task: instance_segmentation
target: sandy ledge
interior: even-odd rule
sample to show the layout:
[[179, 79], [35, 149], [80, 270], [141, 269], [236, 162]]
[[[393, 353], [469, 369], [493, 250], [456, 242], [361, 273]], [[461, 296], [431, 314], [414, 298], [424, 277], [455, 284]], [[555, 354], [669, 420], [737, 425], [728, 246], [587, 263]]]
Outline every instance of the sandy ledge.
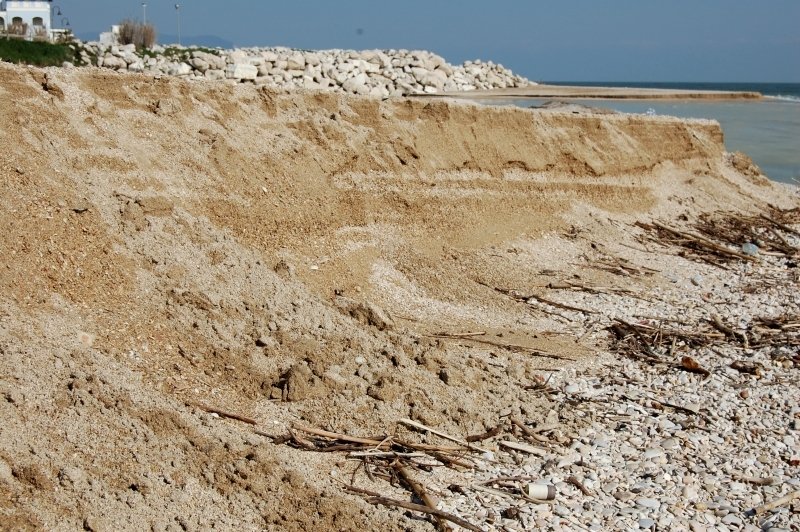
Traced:
[[427, 95], [417, 95], [424, 98], [451, 97], [466, 99], [521, 98], [599, 99], [628, 99], [651, 100], [757, 100], [762, 99], [763, 95], [757, 92], [713, 91], [695, 91], [691, 90], [603, 87], [565, 86], [544, 85], [540, 84], [527, 87], [459, 92], [445, 92]]

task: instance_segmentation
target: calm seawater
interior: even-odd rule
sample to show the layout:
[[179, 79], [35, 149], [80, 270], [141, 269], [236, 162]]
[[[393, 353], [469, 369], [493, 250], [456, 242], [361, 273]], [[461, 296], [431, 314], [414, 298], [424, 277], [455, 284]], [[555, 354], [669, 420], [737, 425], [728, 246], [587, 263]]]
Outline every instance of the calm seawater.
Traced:
[[[757, 91], [767, 96], [763, 101], [723, 101], [717, 102], [689, 101], [585, 100], [576, 102], [589, 106], [610, 108], [622, 112], [667, 115], [689, 118], [707, 118], [717, 120], [723, 128], [727, 150], [746, 152], [768, 177], [778, 181], [800, 184], [800, 84], [774, 83], [644, 83], [546, 82], [555, 85], [608, 86], [617, 87], [741, 91]], [[522, 107], [541, 105], [545, 100], [521, 99], [494, 103], [516, 105]]]

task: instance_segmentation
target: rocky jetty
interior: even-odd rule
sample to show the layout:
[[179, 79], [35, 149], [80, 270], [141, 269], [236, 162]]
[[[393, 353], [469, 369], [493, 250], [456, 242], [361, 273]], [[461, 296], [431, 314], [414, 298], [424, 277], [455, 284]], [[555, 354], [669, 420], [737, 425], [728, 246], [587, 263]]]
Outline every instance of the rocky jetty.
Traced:
[[309, 51], [284, 48], [245, 48], [230, 50], [156, 46], [151, 50], [137, 51], [134, 45], [118, 46], [90, 42], [79, 44], [77, 49], [81, 64], [134, 72], [148, 72], [156, 74], [181, 77], [192, 80], [229, 81], [233, 83], [252, 83], [290, 89], [326, 90], [378, 97], [400, 96], [414, 94], [428, 94], [446, 91], [466, 91], [523, 87], [534, 83], [491, 61], [468, 61], [461, 65], [451, 65], [442, 57], [427, 51], [391, 50], [335, 50]]

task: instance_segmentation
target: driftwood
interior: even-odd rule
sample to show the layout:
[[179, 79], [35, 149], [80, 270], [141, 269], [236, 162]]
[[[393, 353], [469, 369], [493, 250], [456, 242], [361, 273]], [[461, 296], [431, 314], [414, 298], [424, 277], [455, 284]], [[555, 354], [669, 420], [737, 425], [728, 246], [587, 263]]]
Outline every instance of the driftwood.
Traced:
[[[399, 463], [395, 463], [394, 469], [411, 490], [420, 500], [424, 502], [425, 506], [431, 510], [437, 510], [437, 503], [424, 487], [415, 481], [406, 468]], [[433, 514], [438, 529], [444, 532], [450, 530], [443, 517]]]
[[714, 242], [706, 237], [674, 229], [658, 222], [653, 222], [652, 226], [667, 232], [681, 239], [686, 240], [711, 251], [728, 258], [736, 258], [751, 262], [758, 262], [757, 258], [740, 252], [731, 250]]
[[756, 515], [760, 515], [767, 512], [784, 505], [789, 504], [795, 500], [800, 498], [800, 490], [797, 490], [777, 499], [758, 507], [754, 510]]

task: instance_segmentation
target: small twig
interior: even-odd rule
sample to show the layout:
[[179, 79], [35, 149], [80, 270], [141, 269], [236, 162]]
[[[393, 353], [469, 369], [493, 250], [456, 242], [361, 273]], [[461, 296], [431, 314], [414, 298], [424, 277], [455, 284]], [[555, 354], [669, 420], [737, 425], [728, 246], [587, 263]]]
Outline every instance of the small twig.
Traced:
[[223, 417], [243, 422], [252, 425], [256, 425], [258, 424], [256, 420], [234, 413], [228, 412], [218, 408], [199, 403], [191, 402], [187, 402], [187, 406], [192, 406], [209, 413], [217, 414]]
[[480, 336], [484, 336], [488, 333], [484, 332], [477, 332], [455, 333], [451, 333], [441, 332], [431, 335], [431, 336], [443, 338], [466, 338]]
[[348, 454], [348, 458], [423, 458], [428, 456], [427, 454], [418, 452], [406, 453], [399, 452], [363, 451], [353, 451]]
[[447, 440], [457, 443], [474, 451], [482, 453], [486, 453], [487, 451], [468, 442], [460, 438], [455, 437], [433, 428], [409, 419], [400, 419], [399, 423], [424, 432], [429, 432]]
[[592, 496], [594, 495], [593, 491], [586, 487], [576, 476], [571, 476], [565, 480], [567, 483], [572, 485], [579, 489], [584, 495], [588, 496]]
[[482, 338], [468, 337], [456, 337], [433, 335], [429, 335], [434, 338], [455, 339], [472, 342], [507, 349], [513, 352], [523, 352], [533, 357], [555, 359], [557, 360], [576, 361], [575, 359], [569, 357], [551, 353], [534, 348], [515, 344], [504, 343]]
[[342, 487], [346, 490], [355, 493], [372, 497], [381, 497], [381, 494], [372, 491], [357, 487], [353, 485], [349, 485], [342, 481], [337, 479], [333, 479], [341, 483]]
[[519, 428], [526, 436], [537, 441], [541, 443], [549, 443], [549, 440], [538, 433], [546, 431], [544, 430], [535, 430], [528, 427], [518, 418], [513, 415], [510, 419], [511, 423]]
[[401, 508], [431, 515], [442, 518], [470, 531], [477, 532], [483, 532], [483, 529], [476, 526], [471, 523], [449, 513], [436, 509], [432, 509], [426, 506], [392, 499], [380, 496], [368, 498], [367, 502], [374, 505], [380, 505]]
[[472, 443], [483, 441], [491, 438], [497, 436], [501, 432], [503, 428], [503, 424], [499, 424], [493, 428], [483, 433], [475, 435], [467, 436], [465, 439], [467, 442]]
[[526, 453], [531, 454], [542, 457], [547, 456], [547, 450], [526, 444], [510, 441], [503, 440], [497, 443], [502, 447], [504, 447], [513, 450]]

